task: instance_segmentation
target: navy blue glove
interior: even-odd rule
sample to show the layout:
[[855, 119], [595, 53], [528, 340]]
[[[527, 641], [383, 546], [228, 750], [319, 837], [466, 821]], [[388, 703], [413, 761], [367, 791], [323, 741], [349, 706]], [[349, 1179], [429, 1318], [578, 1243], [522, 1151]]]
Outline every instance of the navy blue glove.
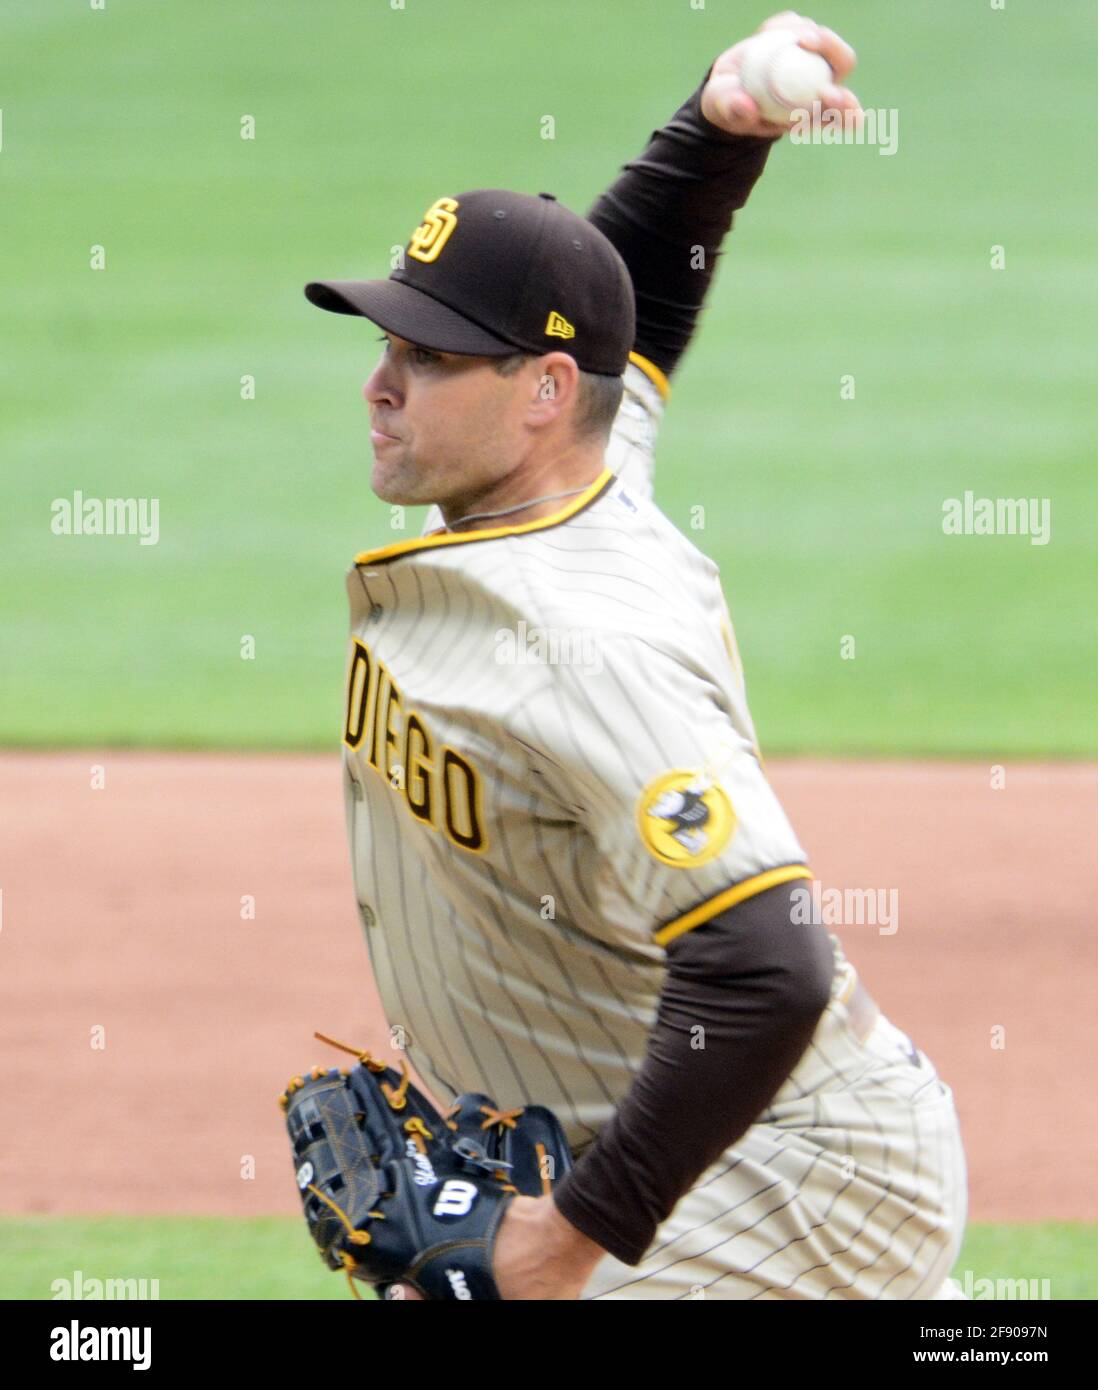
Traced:
[[382, 1295], [394, 1283], [409, 1283], [427, 1300], [498, 1300], [500, 1295], [492, 1273], [493, 1246], [506, 1208], [515, 1195], [544, 1196], [572, 1166], [572, 1156], [561, 1126], [551, 1111], [538, 1105], [501, 1112], [487, 1096], [467, 1093], [443, 1116], [410, 1081], [405, 1063], [400, 1072], [350, 1047], [360, 1061], [351, 1071], [312, 1069], [307, 1078], [293, 1077], [281, 1099], [294, 1155], [296, 1181], [310, 1232], [328, 1266], [376, 1287]]

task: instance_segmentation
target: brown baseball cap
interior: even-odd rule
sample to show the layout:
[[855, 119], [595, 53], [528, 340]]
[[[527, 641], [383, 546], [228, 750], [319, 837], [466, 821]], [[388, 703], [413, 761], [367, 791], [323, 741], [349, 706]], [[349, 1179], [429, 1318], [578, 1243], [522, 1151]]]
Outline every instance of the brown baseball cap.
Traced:
[[558, 202], [552, 194], [525, 195], [503, 190], [482, 189], [436, 199], [413, 232], [404, 252], [403, 263], [387, 280], [309, 282], [304, 291], [311, 303], [330, 312], [362, 316], [395, 335], [428, 349], [460, 354], [502, 356], [521, 350], [541, 354], [560, 349], [573, 357], [582, 371], [615, 376], [623, 374], [635, 336], [635, 301], [631, 277], [618, 251], [596, 227]]

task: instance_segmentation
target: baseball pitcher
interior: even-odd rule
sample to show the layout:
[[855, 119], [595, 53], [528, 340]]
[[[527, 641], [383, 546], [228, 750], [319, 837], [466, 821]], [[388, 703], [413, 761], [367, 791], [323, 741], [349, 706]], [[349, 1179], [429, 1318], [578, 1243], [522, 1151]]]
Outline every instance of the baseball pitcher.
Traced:
[[[303, 1196], [362, 1255], [400, 1206], [439, 1191], [407, 1248], [435, 1244], [368, 1277], [395, 1296], [527, 1299], [911, 1299], [947, 1297], [966, 1218], [966, 1167], [952, 1095], [927, 1057], [877, 1009], [834, 938], [803, 909], [811, 868], [763, 770], [719, 572], [652, 503], [655, 443], [673, 375], [696, 327], [723, 241], [785, 127], [768, 122], [737, 80], [739, 44], [720, 55], [696, 90], [582, 219], [549, 195], [482, 189], [437, 197], [409, 237], [402, 264], [386, 281], [314, 281], [305, 292], [317, 307], [370, 320], [382, 331], [380, 360], [366, 383], [377, 496], [397, 505], [430, 504], [425, 534], [360, 553], [348, 575], [351, 629], [343, 742], [347, 821], [359, 915], [390, 1024], [400, 1026], [421, 1092], [364, 1056], [379, 1080], [368, 1101], [340, 1102], [347, 1125], [377, 1102], [390, 1129], [412, 1093], [416, 1117], [360, 1150], [407, 1157], [412, 1178], [370, 1184], [361, 1219], [351, 1219], [314, 1160], [323, 1117], [294, 1112]], [[503, 1140], [528, 1106], [551, 1111], [572, 1154], [538, 1187], [504, 1182], [518, 1149], [478, 1147], [468, 1116]], [[476, 1271], [442, 1259], [429, 1222], [468, 1222], [494, 1181], [492, 1215], [466, 1241], [488, 1264]], [[834, 33], [789, 13], [779, 17], [844, 80], [854, 54]], [[828, 106], [853, 111], [853, 94], [832, 86]], [[467, 1165], [439, 1188], [438, 1162]], [[339, 1073], [308, 1084], [341, 1091]], [[554, 1147], [534, 1135], [530, 1155]]]

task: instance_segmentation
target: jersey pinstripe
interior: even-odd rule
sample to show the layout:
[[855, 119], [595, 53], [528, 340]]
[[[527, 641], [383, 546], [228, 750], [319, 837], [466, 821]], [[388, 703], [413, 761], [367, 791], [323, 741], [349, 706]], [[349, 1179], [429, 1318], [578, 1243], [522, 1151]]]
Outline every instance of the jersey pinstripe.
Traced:
[[[694, 908], [770, 870], [805, 875], [804, 855], [761, 769], [716, 569], [653, 505], [608, 472], [555, 523], [447, 545], [416, 542], [362, 559], [350, 576], [353, 640], [345, 751], [356, 882], [383, 999], [410, 1040], [408, 1053], [430, 1083], [484, 1090], [509, 1103], [535, 1094], [562, 1112], [574, 1143], [589, 1139], [613, 1111], [642, 1060], [662, 978], [662, 935]], [[675, 771], [711, 779], [715, 805], [710, 833], [683, 828], [681, 861], [673, 830], [660, 844], [638, 830], [638, 807], [644, 791]], [[637, 404], [651, 383], [634, 381], [615, 446], [650, 468], [654, 407]], [[406, 753], [408, 722], [417, 733]]]
[[[347, 578], [352, 625], [344, 745], [346, 808], [356, 894], [381, 998], [418, 1071], [436, 1092], [484, 1091], [505, 1107], [535, 1100], [557, 1111], [574, 1147], [582, 1151], [621, 1102], [643, 1060], [662, 984], [664, 945], [678, 933], [769, 884], [807, 875], [805, 856], [760, 766], [735, 640], [716, 569], [650, 501], [662, 394], [634, 360], [600, 479], [550, 519], [478, 532], [423, 537], [361, 555]], [[753, 1180], [764, 1190], [769, 1169], [805, 1127], [858, 1135], [884, 1182], [919, 1161], [909, 1122], [894, 1136], [866, 1088], [836, 1057], [852, 1041], [842, 1002], [851, 974], [836, 938], [834, 998], [808, 1051], [752, 1134], [762, 1144], [766, 1123], [776, 1135]], [[680, 1296], [659, 1277], [619, 1279], [607, 1266], [597, 1296]], [[710, 1175], [698, 1187], [737, 1210], [751, 1165], [745, 1153], [728, 1161], [734, 1189]], [[914, 1087], [911, 1066], [890, 1084]], [[750, 1229], [771, 1241], [765, 1214]], [[674, 1217], [692, 1221], [688, 1197]], [[695, 1283], [694, 1257], [679, 1261]], [[853, 1199], [832, 1194], [843, 1212]]]

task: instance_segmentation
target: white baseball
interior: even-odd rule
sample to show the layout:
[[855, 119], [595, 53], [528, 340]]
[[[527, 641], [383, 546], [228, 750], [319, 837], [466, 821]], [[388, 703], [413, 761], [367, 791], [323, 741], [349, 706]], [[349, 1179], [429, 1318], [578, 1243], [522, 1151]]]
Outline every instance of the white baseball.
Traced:
[[754, 36], [746, 42], [741, 58], [740, 79], [743, 88], [757, 103], [763, 116], [772, 122], [787, 123], [793, 110], [811, 108], [814, 101], [819, 100], [824, 86], [834, 81], [834, 72], [824, 57], [798, 47], [796, 32], [784, 29], [770, 29]]

